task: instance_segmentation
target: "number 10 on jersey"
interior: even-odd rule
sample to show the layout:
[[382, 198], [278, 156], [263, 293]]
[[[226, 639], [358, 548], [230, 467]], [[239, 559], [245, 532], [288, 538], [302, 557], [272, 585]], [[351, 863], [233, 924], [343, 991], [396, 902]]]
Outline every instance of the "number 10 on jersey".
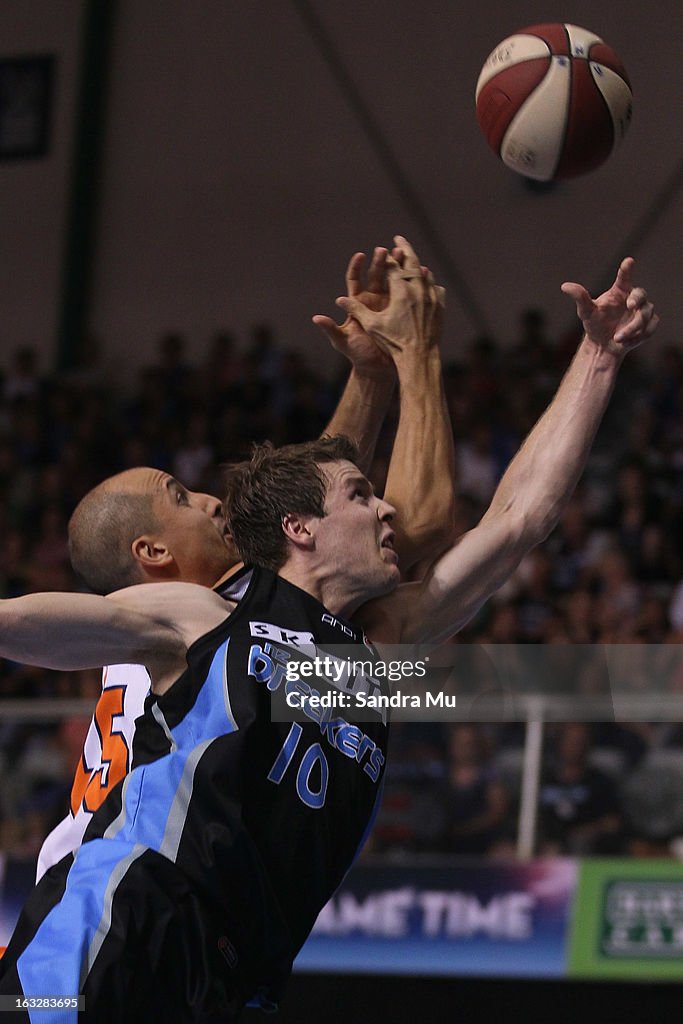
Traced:
[[[308, 747], [302, 757], [296, 775], [296, 791], [303, 803], [313, 809], [320, 809], [325, 803], [329, 772], [328, 763], [320, 744], [316, 742]], [[292, 723], [290, 730], [276, 759], [267, 777], [272, 782], [279, 785], [292, 764], [303, 732], [303, 727], [298, 723]], [[319, 767], [319, 780], [317, 789], [311, 784], [317, 764]]]

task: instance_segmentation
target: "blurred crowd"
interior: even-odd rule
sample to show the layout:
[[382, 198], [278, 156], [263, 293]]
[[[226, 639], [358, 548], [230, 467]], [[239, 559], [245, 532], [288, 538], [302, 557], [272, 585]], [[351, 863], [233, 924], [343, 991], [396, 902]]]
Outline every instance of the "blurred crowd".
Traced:
[[[33, 349], [18, 349], [0, 377], [0, 597], [81, 587], [70, 567], [65, 533], [69, 516], [81, 496], [104, 477], [133, 465], [150, 465], [170, 471], [190, 488], [221, 494], [221, 463], [246, 455], [251, 441], [297, 442], [317, 436], [330, 417], [346, 375], [339, 362], [332, 378], [317, 375], [302, 354], [279, 345], [274, 329], [262, 323], [241, 346], [229, 332], [216, 333], [202, 362], [194, 361], [181, 334], [159, 338], [158, 355], [128, 395], [114, 390], [94, 356], [78, 371], [46, 375]], [[458, 644], [675, 645], [683, 639], [683, 352], [663, 342], [652, 356], [630, 355], [582, 482], [552, 536], [523, 562], [513, 577], [456, 640]], [[645, 720], [632, 724], [572, 722], [547, 726], [538, 799], [538, 853], [678, 855], [683, 827], [683, 726]], [[495, 856], [514, 854], [524, 742], [524, 726], [511, 722], [494, 724], [395, 724], [384, 802], [370, 850], [394, 857], [450, 853]], [[509, 461], [552, 396], [579, 338], [549, 339], [542, 311], [530, 309], [521, 314], [515, 339], [503, 346], [488, 337], [476, 338], [444, 371], [456, 446], [459, 533], [477, 523]], [[63, 816], [88, 720], [77, 716], [41, 726], [2, 716], [3, 698], [82, 698], [95, 703], [99, 690], [99, 672], [53, 673], [0, 662], [0, 851], [34, 857], [46, 832]], [[381, 491], [397, 412], [394, 407], [380, 441], [372, 476]], [[580, 695], [600, 692], [600, 674], [587, 669], [576, 682]], [[663, 688], [673, 695], [683, 689], [683, 672], [663, 671]], [[648, 684], [646, 668], [632, 686], [644, 693]]]

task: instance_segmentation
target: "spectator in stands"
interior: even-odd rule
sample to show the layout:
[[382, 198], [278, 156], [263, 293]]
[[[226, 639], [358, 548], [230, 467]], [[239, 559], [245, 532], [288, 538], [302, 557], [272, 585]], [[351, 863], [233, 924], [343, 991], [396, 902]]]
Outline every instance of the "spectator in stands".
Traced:
[[622, 824], [616, 787], [609, 777], [590, 765], [591, 737], [589, 726], [585, 723], [569, 723], [561, 726], [555, 739], [550, 766], [544, 771], [539, 794], [540, 825], [540, 853], [546, 855], [567, 853], [578, 855], [616, 853], [620, 847], [619, 841]]
[[657, 521], [661, 514], [660, 502], [644, 465], [641, 460], [632, 457], [625, 460], [618, 471], [616, 495], [606, 515], [607, 525], [616, 530], [621, 548], [630, 559], [634, 559], [640, 547], [642, 534], [647, 525]]
[[433, 851], [438, 844], [442, 815], [438, 784], [443, 781], [444, 761], [443, 738], [439, 725], [431, 723], [395, 722], [392, 727], [392, 756], [386, 770], [383, 799], [367, 853], [398, 855]]
[[585, 494], [579, 490], [564, 511], [557, 529], [550, 539], [547, 548], [552, 560], [554, 589], [561, 592], [573, 591], [585, 581], [588, 570], [605, 548], [606, 540], [604, 532], [592, 528], [587, 512]]
[[519, 568], [522, 579], [522, 586], [517, 601], [519, 627], [525, 642], [535, 643], [543, 641], [546, 629], [555, 616], [554, 596], [552, 585], [553, 565], [552, 560], [542, 546], [529, 553]]
[[595, 610], [599, 626], [599, 642], [625, 643], [635, 639], [635, 623], [642, 596], [642, 589], [634, 577], [627, 558], [622, 549], [614, 547], [604, 553], [593, 571], [593, 582], [598, 592]]
[[509, 804], [507, 791], [498, 777], [487, 755], [485, 736], [481, 728], [475, 725], [462, 723], [452, 726], [449, 732], [445, 782], [440, 793], [442, 805], [443, 823], [440, 845], [444, 852], [463, 854], [485, 854], [493, 850], [496, 843], [504, 840], [506, 835], [506, 821]]

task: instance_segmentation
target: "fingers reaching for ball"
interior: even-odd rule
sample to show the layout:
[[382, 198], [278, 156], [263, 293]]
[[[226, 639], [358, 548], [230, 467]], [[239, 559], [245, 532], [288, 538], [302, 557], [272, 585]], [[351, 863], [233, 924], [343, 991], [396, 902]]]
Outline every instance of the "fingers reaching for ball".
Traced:
[[637, 305], [628, 306], [632, 311], [630, 321], [615, 333], [614, 340], [622, 345], [628, 344], [633, 347], [652, 336], [659, 323], [659, 317], [654, 311], [653, 303], [647, 300], [646, 295], [644, 301]]
[[562, 292], [572, 298], [576, 304], [577, 314], [580, 320], [584, 322], [589, 319], [592, 314], [594, 306], [594, 302], [586, 288], [578, 283], [574, 282], [564, 282], [561, 287]]
[[653, 334], [659, 324], [659, 318], [654, 310], [654, 306], [643, 287], [634, 284], [633, 277], [635, 262], [630, 256], [621, 261], [613, 285], [594, 300], [585, 287], [575, 282], [565, 282], [561, 287], [562, 291], [574, 300], [578, 316], [584, 327], [586, 338], [608, 351], [621, 355], [639, 345]]

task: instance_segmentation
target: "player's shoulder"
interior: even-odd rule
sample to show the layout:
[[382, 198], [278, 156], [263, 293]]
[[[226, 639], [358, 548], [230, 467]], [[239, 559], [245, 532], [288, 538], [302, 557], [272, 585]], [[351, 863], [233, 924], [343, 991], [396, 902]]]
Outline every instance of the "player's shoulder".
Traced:
[[226, 619], [236, 605], [207, 587], [198, 584], [173, 581], [161, 583], [148, 583], [132, 586], [108, 595], [109, 599], [158, 623], [170, 627], [182, 635], [188, 644]]
[[108, 594], [107, 599], [132, 607], [151, 608], [169, 606], [179, 602], [185, 603], [202, 604], [208, 606], [225, 604], [225, 599], [213, 590], [200, 584], [176, 581], [154, 583], [144, 583], [130, 586]]

